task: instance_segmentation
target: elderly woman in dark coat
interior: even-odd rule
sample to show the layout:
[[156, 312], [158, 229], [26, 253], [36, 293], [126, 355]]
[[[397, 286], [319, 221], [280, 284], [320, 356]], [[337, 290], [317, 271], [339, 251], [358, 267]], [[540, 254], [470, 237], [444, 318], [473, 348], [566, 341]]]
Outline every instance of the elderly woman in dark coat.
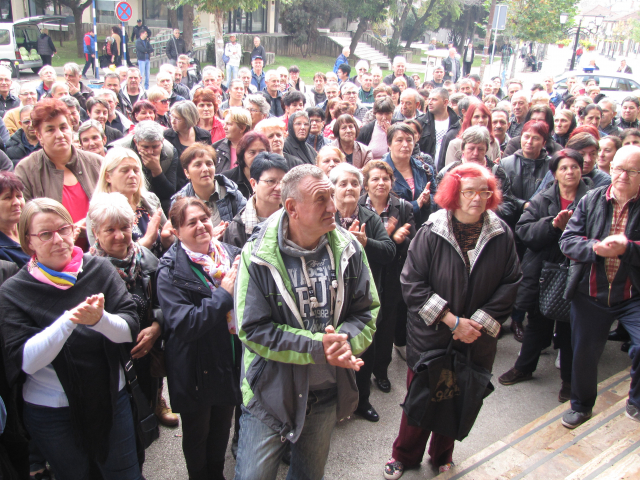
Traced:
[[135, 431], [129, 396], [125, 388], [125, 379], [121, 364], [121, 344], [134, 342], [138, 334], [139, 328], [136, 306], [120, 276], [108, 260], [85, 255], [80, 248], [73, 245], [75, 227], [69, 213], [59, 202], [46, 198], [37, 198], [26, 205], [19, 223], [20, 241], [24, 251], [33, 256], [28, 264], [0, 287], [0, 334], [3, 339], [7, 378], [12, 382], [27, 374], [22, 394], [25, 402], [23, 418], [27, 430], [38, 448], [51, 465], [60, 480], [88, 478], [94, 463], [105, 478], [141, 480], [142, 476], [136, 453]]
[[[382, 278], [383, 268], [394, 260], [396, 251], [396, 245], [387, 232], [378, 214], [374, 211], [360, 206], [358, 202], [363, 186], [363, 175], [356, 167], [347, 163], [341, 163], [330, 171], [329, 178], [336, 188], [335, 200], [336, 206], [336, 223], [348, 230], [357, 238], [366, 253], [377, 290], [380, 292], [383, 284]], [[356, 373], [356, 381], [359, 393], [359, 402], [356, 413], [368, 420], [374, 422], [379, 421], [379, 415], [369, 402], [370, 392], [370, 380], [375, 357], [375, 341], [362, 356], [365, 365]]]
[[560, 365], [562, 385], [559, 395], [559, 401], [564, 402], [570, 399], [571, 389], [571, 376], [573, 353], [571, 345], [571, 328], [569, 322], [557, 322], [542, 315], [539, 309], [539, 299], [540, 277], [544, 262], [562, 263], [566, 258], [560, 250], [559, 240], [580, 199], [594, 186], [590, 178], [582, 177], [583, 158], [577, 151], [566, 149], [554, 154], [550, 164], [550, 169], [555, 179], [554, 184], [532, 198], [516, 226], [516, 234], [527, 249], [522, 261], [523, 281], [519, 289], [516, 303], [519, 309], [528, 311], [528, 321], [525, 330], [522, 348], [514, 367], [498, 378], [503, 385], [512, 385], [532, 378], [532, 374], [536, 369], [540, 353], [553, 342], [554, 346], [560, 350]]
[[[412, 369], [422, 353], [447, 348], [453, 336], [455, 350], [470, 354], [472, 363], [491, 371], [496, 353], [498, 335], [502, 324], [510, 315], [522, 275], [511, 230], [494, 212], [502, 198], [494, 176], [484, 168], [474, 164], [462, 164], [445, 176], [435, 197], [436, 202], [443, 208], [430, 216], [411, 243], [401, 277], [403, 295], [409, 309], [407, 344], [408, 386], [415, 373]], [[393, 445], [392, 457], [384, 467], [385, 478], [399, 478], [406, 467], [416, 467], [421, 463], [430, 435], [432, 436], [429, 451], [432, 465], [442, 472], [451, 469], [454, 439], [410, 425], [406, 416], [403, 412], [399, 433]]]
[[224, 480], [225, 453], [228, 442], [234, 407], [241, 403], [239, 370], [236, 366], [236, 359], [241, 353], [235, 346], [232, 335], [236, 332], [233, 304], [234, 285], [237, 271], [236, 257], [241, 251], [235, 247], [218, 242], [215, 238], [210, 209], [198, 198], [189, 197], [176, 199], [169, 213], [174, 232], [178, 240], [161, 259], [158, 274], [158, 293], [165, 320], [166, 362], [169, 390], [173, 409], [181, 414], [183, 434], [183, 450], [190, 479]]

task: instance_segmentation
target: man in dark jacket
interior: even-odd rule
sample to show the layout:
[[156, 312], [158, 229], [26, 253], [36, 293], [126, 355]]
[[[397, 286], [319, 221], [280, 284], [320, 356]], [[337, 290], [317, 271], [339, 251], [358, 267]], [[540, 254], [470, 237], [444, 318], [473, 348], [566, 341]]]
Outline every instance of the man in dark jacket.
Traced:
[[[418, 143], [422, 152], [427, 154], [434, 158], [438, 158], [444, 137], [449, 132], [458, 131], [460, 127], [459, 119], [455, 112], [448, 106], [449, 98], [449, 94], [447, 90], [443, 88], [437, 88], [432, 90], [428, 102], [428, 108], [426, 113], [416, 119], [422, 124], [422, 133]], [[438, 170], [444, 166], [443, 164]]]
[[[237, 277], [235, 304], [239, 338], [245, 344], [242, 375], [244, 404], [235, 476], [236, 480], [248, 480], [275, 475], [284, 450], [281, 439], [293, 443], [291, 467], [293, 478], [302, 477], [301, 468], [309, 478], [322, 478], [328, 455], [332, 432], [337, 421], [353, 412], [358, 402], [354, 371], [364, 363], [355, 357], [363, 354], [372, 342], [379, 306], [379, 300], [363, 250], [354, 238], [336, 224], [332, 185], [320, 169], [312, 164], [293, 168], [282, 180], [283, 211], [272, 216], [243, 250]], [[255, 452], [256, 441], [262, 446]]]
[[20, 113], [20, 119], [21, 127], [10, 139], [6, 147], [7, 156], [9, 157], [15, 166], [21, 160], [37, 150], [42, 149], [32, 125], [30, 115], [34, 107], [30, 104], [21, 108]]
[[442, 61], [443, 66], [445, 71], [444, 80], [449, 80], [456, 83], [461, 76], [461, 70], [460, 61], [456, 57], [457, 52], [455, 48], [449, 48], [449, 56]]
[[265, 78], [266, 86], [262, 94], [267, 101], [271, 105], [270, 112], [273, 117], [282, 117], [285, 113], [284, 107], [282, 101], [282, 94], [278, 88], [279, 84], [279, 76], [275, 70], [271, 70], [266, 73]]
[[141, 19], [137, 19], [137, 24], [133, 28], [131, 40], [135, 42], [139, 37], [140, 39], [140, 34], [143, 30], [147, 32], [147, 36], [150, 37], [151, 36], [151, 32], [146, 25], [144, 25]]
[[51, 38], [48, 34], [48, 29], [45, 28], [41, 29], [41, 34], [39, 38], [38, 38], [36, 50], [42, 59], [43, 65], [51, 65], [52, 56], [57, 53], [55, 46]]
[[406, 66], [406, 61], [405, 57], [400, 56], [396, 56], [393, 60], [393, 73], [386, 76], [383, 80], [384, 83], [388, 85], [392, 85], [394, 80], [399, 77], [404, 78], [407, 83], [407, 88], [416, 89], [415, 83], [412, 78], [405, 74]]
[[0, 68], [0, 116], [4, 116], [7, 111], [20, 106], [20, 101], [11, 91], [12, 80], [11, 79], [11, 72], [8, 68]]
[[186, 53], [186, 49], [184, 39], [180, 35], [180, 29], [173, 29], [173, 35], [168, 41], [166, 47], [166, 54], [169, 60], [172, 65], [177, 65], [178, 56]]
[[611, 163], [612, 184], [608, 187], [595, 188], [582, 198], [568, 223], [560, 240], [561, 251], [571, 260], [570, 273], [565, 296], [571, 300], [571, 318], [573, 357], [571, 400], [571, 409], [562, 417], [562, 424], [568, 428], [575, 428], [590, 419], [597, 395], [597, 368], [612, 322], [617, 319], [630, 334], [632, 346], [628, 354], [632, 360], [631, 375], [631, 386], [626, 408], [627, 417], [640, 422], [640, 258], [640, 149], [636, 146], [626, 146], [619, 149]]
[[148, 33], [144, 30], [140, 32], [140, 37], [135, 44], [137, 60], [138, 60], [138, 67], [141, 73], [144, 77], [144, 86], [145, 90], [149, 90], [150, 64], [150, 56], [155, 52], [147, 37]]
[[77, 99], [82, 109], [86, 109], [86, 101], [95, 94], [92, 89], [86, 86], [81, 80], [81, 74], [80, 67], [75, 63], [71, 62], [64, 65], [64, 76], [69, 88], [69, 95]]

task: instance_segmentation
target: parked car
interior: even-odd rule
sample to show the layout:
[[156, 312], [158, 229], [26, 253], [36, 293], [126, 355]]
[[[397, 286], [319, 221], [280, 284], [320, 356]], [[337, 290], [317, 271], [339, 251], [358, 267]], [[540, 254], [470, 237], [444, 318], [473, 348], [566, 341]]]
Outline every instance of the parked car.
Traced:
[[37, 43], [40, 33], [39, 24], [46, 23], [61, 24], [66, 22], [66, 16], [56, 15], [30, 17], [11, 23], [0, 23], [0, 65], [4, 65], [8, 67], [12, 70], [13, 76], [16, 76], [18, 69], [21, 70], [31, 69], [34, 73], [38, 73], [43, 64], [41, 59], [37, 52]]
[[579, 71], [572, 71], [566, 72], [555, 78], [555, 87], [561, 93], [566, 92], [566, 82], [567, 78], [575, 76], [579, 83], [586, 85], [587, 81], [591, 79], [595, 79], [599, 86], [602, 93], [611, 98], [619, 104], [635, 90], [640, 90], [640, 83], [633, 78], [633, 74], [627, 74], [615, 72], [606, 72], [600, 70], [590, 73]]

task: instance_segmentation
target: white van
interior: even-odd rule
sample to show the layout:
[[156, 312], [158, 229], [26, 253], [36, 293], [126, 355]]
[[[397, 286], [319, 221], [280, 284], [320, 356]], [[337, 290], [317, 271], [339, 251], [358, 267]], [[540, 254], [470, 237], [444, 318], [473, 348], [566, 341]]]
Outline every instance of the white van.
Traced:
[[11, 68], [14, 77], [17, 73], [17, 69], [21, 70], [30, 69], [37, 74], [43, 65], [41, 58], [37, 53], [37, 42], [40, 35], [40, 30], [37, 24], [46, 23], [52, 23], [59, 24], [68, 17], [57, 15], [48, 15], [46, 16], [29, 17], [12, 23], [0, 23], [0, 65], [4, 65]]

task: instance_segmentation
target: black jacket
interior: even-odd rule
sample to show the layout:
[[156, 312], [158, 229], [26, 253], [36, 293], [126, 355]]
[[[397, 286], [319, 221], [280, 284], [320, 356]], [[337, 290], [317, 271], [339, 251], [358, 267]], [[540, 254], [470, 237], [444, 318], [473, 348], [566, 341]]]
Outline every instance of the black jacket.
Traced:
[[[21, 160], [25, 158], [33, 152], [28, 152], [22, 140], [23, 129], [18, 129], [11, 137], [9, 141], [6, 146], [6, 151], [7, 155], [11, 160], [15, 166]], [[37, 150], [41, 149], [39, 142], [36, 149]]]
[[[516, 151], [521, 150], [521, 136], [517, 136], [509, 141], [506, 148], [505, 147], [504, 156], [508, 156], [513, 155]], [[550, 135], [546, 143], [545, 148], [547, 154], [551, 156], [558, 151], [562, 150], [564, 147], [555, 141], [553, 137]]]
[[511, 191], [514, 196], [520, 212], [521, 212], [526, 202], [530, 200], [540, 185], [549, 168], [550, 158], [543, 147], [539, 156], [536, 160], [531, 160], [524, 157], [520, 149], [515, 154], [503, 159], [500, 164], [511, 181]]
[[240, 193], [241, 193], [247, 201], [252, 194], [253, 190], [249, 181], [246, 177], [243, 170], [238, 165], [232, 169], [222, 172], [222, 176], [223, 175], [236, 184]]
[[[241, 351], [235, 349], [235, 342], [228, 329], [227, 314], [234, 308], [233, 297], [221, 287], [213, 290], [202, 280], [207, 277], [201, 266], [191, 262], [179, 241], [169, 249], [160, 261], [157, 286], [160, 303], [164, 316], [165, 359], [172, 410], [179, 413], [220, 405], [233, 406], [241, 403], [240, 384], [240, 373], [234, 361], [240, 358]], [[223, 244], [231, 262], [241, 251], [232, 246]]]
[[316, 161], [317, 153], [312, 146], [306, 143], [306, 138], [303, 140], [298, 140], [293, 129], [293, 123], [294, 119], [293, 116], [289, 116], [288, 125], [288, 136], [285, 141], [283, 149], [283, 152], [298, 158], [304, 163], [315, 165]]
[[[422, 133], [418, 143], [422, 152], [431, 155], [435, 160], [436, 144], [435, 119], [433, 114], [428, 111], [416, 119], [422, 124]], [[459, 118], [453, 109], [446, 107], [449, 114], [449, 128], [447, 133], [455, 131], [454, 139], [460, 128], [460, 122]], [[444, 139], [441, 148], [444, 148]]]
[[[171, 128], [166, 128], [163, 133], [164, 137], [176, 150], [179, 159], [187, 148], [187, 147], [180, 143], [179, 136], [177, 132]], [[195, 134], [195, 141], [207, 145], [211, 145], [211, 136], [210, 132], [198, 126], [194, 126]], [[177, 182], [176, 187], [178, 191], [189, 182], [180, 164], [177, 171]]]
[[[530, 311], [536, 307], [538, 302], [540, 276], [544, 261], [559, 263], [564, 261], [566, 257], [561, 253], [559, 241], [563, 231], [553, 226], [553, 221], [561, 209], [559, 188], [557, 184], [534, 196], [525, 210], [516, 226], [516, 234], [518, 238], [527, 248], [522, 261], [523, 279], [519, 288], [516, 304], [519, 309]], [[583, 196], [591, 189], [593, 184], [587, 179], [587, 181], [581, 181], [575, 199], [567, 209], [574, 210]]]
[[179, 55], [186, 53], [186, 49], [184, 39], [180, 37], [180, 38], [176, 39], [173, 35], [168, 41], [166, 47], [166, 54], [169, 59], [177, 61]]
[[[392, 85], [396, 77], [394, 73], [392, 73], [383, 78], [383, 82], [387, 85]], [[405, 74], [403, 74], [403, 77], [407, 83], [407, 88], [411, 88], [414, 89], [416, 88], [415, 83], [412, 78], [408, 76]]]
[[372, 135], [376, 122], [375, 120], [366, 124], [361, 127], [357, 138], [356, 140], [361, 143], [365, 145], [369, 146], [371, 141]]
[[107, 140], [107, 145], [111, 144], [113, 141], [121, 139], [124, 137], [123, 133], [116, 129], [105, 125], [105, 133]]
[[[22, 376], [24, 346], [29, 339], [51, 325], [66, 311], [72, 309], [91, 295], [103, 293], [105, 300], [104, 311], [118, 315], [126, 322], [134, 342], [139, 332], [139, 323], [135, 304], [119, 274], [107, 259], [84, 255], [82, 269], [73, 288], [63, 291], [35, 279], [25, 267], [0, 287], [0, 333], [4, 342], [4, 354], [8, 360], [6, 373], [10, 383]], [[75, 440], [80, 442], [91, 458], [104, 462], [109, 452], [108, 438], [113, 422], [112, 412], [118, 396], [118, 382], [120, 366], [120, 345], [112, 342], [103, 335], [87, 327], [78, 326], [66, 341], [61, 351], [51, 363], [68, 399]]]
[[[358, 218], [361, 227], [365, 223], [365, 231], [367, 238], [367, 244], [364, 248], [376, 287], [380, 293], [382, 286], [382, 275], [383, 267], [389, 264], [394, 260], [396, 252], [396, 246], [387, 233], [383, 223], [379, 216], [374, 212], [364, 207], [360, 206], [358, 209]], [[340, 213], [336, 210], [336, 223], [340, 225]]]
[[[482, 231], [476, 245], [482, 245], [471, 257], [471, 270], [468, 274], [450, 227], [452, 212], [439, 210], [421, 227], [410, 246], [401, 277], [403, 296], [408, 308], [407, 331], [407, 364], [411, 369], [415, 366], [421, 353], [447, 347], [452, 337], [450, 329], [435, 322], [447, 307], [455, 315], [492, 324], [505, 322], [511, 313], [522, 276], [511, 229], [492, 212], [487, 212]], [[472, 362], [491, 371], [496, 351], [497, 339], [483, 330], [482, 335], [471, 345]], [[453, 343], [456, 349], [465, 352], [469, 347], [458, 341]]]
[[20, 106], [21, 104], [20, 100], [16, 97], [15, 97], [10, 91], [5, 99], [1, 94], [0, 97], [0, 116], [4, 116], [7, 111]]
[[272, 116], [277, 117], [282, 117], [285, 113], [284, 107], [282, 101], [282, 95], [279, 90], [275, 99], [265, 90], [265, 91], [260, 92], [270, 106], [270, 112]]
[[212, 145], [216, 152], [217, 156], [216, 171], [221, 173], [230, 169], [231, 169], [231, 145], [228, 139], [224, 138], [216, 142]]
[[[462, 71], [460, 62], [457, 58], [451, 59], [451, 57], [448, 57], [441, 61], [445, 71], [444, 80], [449, 80], [456, 83], [461, 76], [462, 75]], [[456, 73], [455, 78], [452, 77], [453, 63], [454, 61], [456, 64]]]

